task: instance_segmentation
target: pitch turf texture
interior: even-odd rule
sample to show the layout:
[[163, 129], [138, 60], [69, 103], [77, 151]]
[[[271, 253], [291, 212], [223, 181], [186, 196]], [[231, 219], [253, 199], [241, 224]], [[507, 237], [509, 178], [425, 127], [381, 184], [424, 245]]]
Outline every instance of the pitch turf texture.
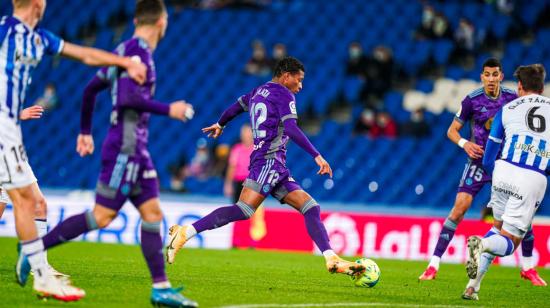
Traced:
[[[519, 269], [494, 266], [486, 276], [478, 303], [459, 299], [468, 277], [463, 266], [443, 264], [439, 275], [435, 281], [418, 282], [417, 278], [426, 266], [426, 262], [409, 262], [386, 260], [376, 260], [382, 272], [379, 284], [371, 289], [354, 287], [347, 276], [327, 273], [322, 257], [302, 254], [244, 250], [221, 251], [217, 250], [184, 249], [178, 255], [176, 264], [168, 266], [168, 275], [173, 285], [185, 285], [185, 295], [199, 302], [201, 307], [221, 307], [230, 306], [246, 308], [260, 307], [447, 307], [464, 306], [503, 307], [550, 307], [550, 288], [532, 287], [529, 282], [519, 279]], [[16, 259], [16, 240], [12, 238], [0, 238], [0, 271], [1, 275], [0, 306], [13, 307], [47, 306], [62, 307], [149, 307], [150, 284], [149, 275], [139, 246], [134, 246], [77, 242], [64, 245], [49, 252], [49, 260], [60, 271], [71, 274], [74, 284], [86, 290], [87, 296], [78, 303], [63, 303], [53, 300], [43, 301], [38, 299], [31, 290], [32, 279], [24, 289], [15, 283], [13, 270]], [[540, 274], [550, 281], [550, 270], [540, 269]]]

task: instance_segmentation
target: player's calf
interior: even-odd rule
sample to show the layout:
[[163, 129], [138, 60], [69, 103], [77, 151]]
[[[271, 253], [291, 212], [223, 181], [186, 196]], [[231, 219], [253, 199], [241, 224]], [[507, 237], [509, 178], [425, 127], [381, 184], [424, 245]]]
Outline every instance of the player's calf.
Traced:
[[174, 262], [177, 252], [184, 246], [186, 242], [200, 232], [207, 230], [215, 229], [223, 226], [230, 222], [248, 219], [255, 213], [255, 207], [249, 205], [240, 200], [234, 205], [226, 207], [222, 207], [215, 210], [206, 216], [191, 225], [180, 226], [178, 225], [174, 225], [170, 227], [168, 244], [166, 248], [166, 260], [170, 265]]

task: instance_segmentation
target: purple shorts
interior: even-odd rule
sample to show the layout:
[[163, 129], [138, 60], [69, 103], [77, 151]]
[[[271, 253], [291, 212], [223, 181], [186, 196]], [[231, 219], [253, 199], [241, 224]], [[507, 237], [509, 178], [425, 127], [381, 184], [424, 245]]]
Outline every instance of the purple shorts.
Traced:
[[159, 185], [155, 168], [150, 157], [146, 156], [137, 157], [124, 154], [118, 154], [116, 161], [109, 159], [102, 159], [102, 167], [96, 189], [96, 203], [118, 212], [128, 199], [133, 203], [136, 208], [145, 202], [159, 196]]
[[464, 192], [469, 194], [475, 197], [487, 183], [491, 183], [491, 176], [486, 173], [481, 164], [475, 163], [469, 160], [465, 167], [461, 180], [459, 185], [458, 192]]
[[257, 162], [250, 166], [248, 178], [245, 181], [243, 186], [251, 189], [267, 197], [270, 194], [282, 203], [287, 194], [296, 190], [302, 190], [301, 186], [292, 178], [289, 170], [285, 165], [274, 159], [268, 159], [268, 160]]

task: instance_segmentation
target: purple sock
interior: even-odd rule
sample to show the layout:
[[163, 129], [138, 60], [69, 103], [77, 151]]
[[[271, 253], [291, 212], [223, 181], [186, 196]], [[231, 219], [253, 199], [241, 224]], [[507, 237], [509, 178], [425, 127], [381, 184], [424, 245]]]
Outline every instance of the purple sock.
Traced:
[[302, 207], [301, 211], [304, 217], [307, 231], [309, 235], [321, 252], [331, 249], [327, 232], [321, 220], [320, 215], [320, 206], [316, 204], [315, 200], [312, 199]]
[[192, 224], [197, 233], [207, 230], [215, 229], [223, 226], [231, 222], [249, 219], [253, 215], [255, 210], [251, 207], [240, 201], [235, 204], [230, 206], [218, 208], [206, 216]]
[[522, 251], [522, 256], [525, 257], [532, 257], [533, 253], [534, 245], [534, 234], [532, 229], [530, 229], [525, 235], [521, 243]]
[[457, 223], [453, 221], [449, 218], [448, 217], [445, 221], [439, 237], [433, 254], [434, 256], [441, 257], [445, 252], [454, 235], [457, 225]]
[[86, 232], [93, 230], [98, 229], [98, 227], [92, 212], [87, 211], [83, 213], [70, 217], [59, 224], [42, 238], [44, 246], [46, 250], [50, 248], [73, 239]]
[[141, 230], [141, 249], [150, 271], [153, 283], [164, 282], [168, 281], [165, 271], [165, 265], [162, 250], [163, 246], [160, 234], [160, 222], [151, 223], [142, 221]]

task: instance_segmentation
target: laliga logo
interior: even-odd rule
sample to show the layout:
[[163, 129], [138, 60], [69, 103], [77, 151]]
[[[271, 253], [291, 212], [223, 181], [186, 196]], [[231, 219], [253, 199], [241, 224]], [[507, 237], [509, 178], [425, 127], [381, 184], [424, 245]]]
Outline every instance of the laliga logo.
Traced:
[[356, 222], [351, 217], [336, 213], [328, 216], [323, 222], [329, 236], [331, 245], [336, 253], [344, 255], [355, 255], [360, 247], [360, 240], [358, 231], [356, 226]]

